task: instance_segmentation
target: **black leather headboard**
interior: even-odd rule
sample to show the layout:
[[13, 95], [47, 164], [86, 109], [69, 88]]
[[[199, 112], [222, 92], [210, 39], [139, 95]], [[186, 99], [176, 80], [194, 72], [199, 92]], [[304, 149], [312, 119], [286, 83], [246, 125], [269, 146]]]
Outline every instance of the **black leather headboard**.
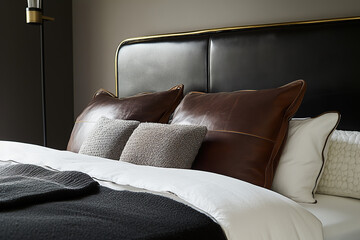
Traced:
[[342, 119], [338, 128], [345, 130], [360, 130], [360, 64], [360, 18], [349, 18], [344, 19], [265, 25], [259, 26], [241, 27], [207, 30], [194, 32], [162, 35], [124, 40], [119, 46], [116, 56], [115, 69], [116, 67], [117, 95], [123, 97], [146, 91], [159, 91], [166, 90], [177, 84], [185, 84], [185, 92], [194, 91], [215, 92], [248, 89], [260, 89], [277, 87], [297, 79], [304, 79], [307, 83], [307, 90], [303, 103], [296, 116], [301, 117], [315, 116], [326, 111], [336, 110], [341, 113]]

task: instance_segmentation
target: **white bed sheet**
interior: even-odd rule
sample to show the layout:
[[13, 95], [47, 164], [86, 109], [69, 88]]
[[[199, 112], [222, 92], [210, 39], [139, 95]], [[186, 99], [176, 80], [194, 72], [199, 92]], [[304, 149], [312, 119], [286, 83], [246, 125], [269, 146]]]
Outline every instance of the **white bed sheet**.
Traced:
[[308, 204], [302, 203], [301, 205], [317, 217], [321, 221], [323, 225], [324, 237], [325, 240], [360, 240], [360, 200], [356, 199], [326, 195], [318, 194], [314, 197], [317, 201], [317, 204]]
[[219, 223], [229, 240], [245, 239], [250, 240], [254, 239], [273, 240], [294, 240], [298, 239], [309, 240], [319, 240], [323, 239], [321, 222], [312, 214], [293, 201], [272, 191], [232, 178], [217, 174], [207, 172], [191, 170], [160, 168], [143, 166], [64, 151], [60, 151], [35, 145], [12, 142], [0, 141], [0, 160], [12, 160], [19, 163], [35, 164], [57, 170], [70, 170], [81, 171], [88, 174], [95, 179], [112, 183], [108, 185], [124, 185], [156, 192], [165, 192], [173, 194], [211, 216]]

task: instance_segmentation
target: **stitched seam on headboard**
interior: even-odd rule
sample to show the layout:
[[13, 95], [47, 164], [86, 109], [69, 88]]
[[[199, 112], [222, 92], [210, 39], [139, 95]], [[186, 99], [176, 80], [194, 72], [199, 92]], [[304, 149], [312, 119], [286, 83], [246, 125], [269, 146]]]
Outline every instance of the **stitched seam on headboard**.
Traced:
[[209, 93], [210, 91], [210, 43], [211, 45], [210, 40], [210, 36], [208, 36], [207, 39], [207, 50], [206, 61], [207, 67], [206, 65], [207, 73], [207, 80], [206, 84], [207, 84], [206, 88], [206, 92]]

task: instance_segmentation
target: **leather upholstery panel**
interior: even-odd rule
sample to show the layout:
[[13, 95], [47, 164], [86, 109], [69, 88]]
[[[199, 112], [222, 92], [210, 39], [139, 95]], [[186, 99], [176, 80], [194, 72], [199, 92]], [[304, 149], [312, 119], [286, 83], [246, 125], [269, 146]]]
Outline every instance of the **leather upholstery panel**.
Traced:
[[198, 154], [202, 158], [195, 161], [192, 168], [200, 170], [214, 172], [250, 182], [259, 186], [263, 186], [266, 180], [265, 179], [267, 167], [267, 164], [264, 164], [264, 159], [270, 159], [272, 150], [275, 142], [266, 140], [249, 135], [228, 132], [208, 131], [207, 135], [203, 142]]
[[215, 172], [241, 179], [267, 188], [271, 187], [274, 172], [278, 162], [281, 148], [287, 132], [289, 119], [293, 116], [300, 105], [305, 92], [305, 81], [299, 80], [279, 88], [254, 91], [246, 91], [211, 93], [190, 93], [186, 95], [174, 113], [172, 124], [204, 125], [208, 128], [209, 132], [205, 138], [204, 143], [194, 163], [193, 168], [203, 170]]
[[152, 93], [139, 94], [131, 97], [123, 98], [119, 99], [108, 93], [100, 90], [94, 97], [89, 104], [78, 117], [74, 125], [67, 148], [68, 151], [77, 152], [79, 151], [82, 144], [95, 125], [98, 119], [105, 117], [112, 119], [135, 120], [142, 122], [152, 122], [167, 123], [170, 116], [181, 100], [183, 96], [183, 85], [179, 85], [174, 87], [167, 91]]
[[252, 89], [271, 88], [285, 84], [296, 79], [304, 79], [307, 83], [308, 89], [303, 102], [296, 116], [303, 117], [316, 116], [326, 111], [336, 110], [342, 114], [343, 118], [338, 129], [360, 130], [360, 111], [354, 111], [352, 103], [359, 102], [360, 83], [359, 79], [360, 73], [359, 61], [360, 51], [360, 21], [353, 21], [306, 25], [256, 29], [215, 34], [210, 37], [209, 52], [209, 74], [209, 92], [230, 91], [245, 89]]
[[136, 94], [140, 92], [147, 91], [151, 92], [156, 91], [162, 91], [178, 84], [184, 84], [185, 87], [184, 92], [193, 91], [207, 91], [207, 65], [208, 39], [203, 37], [195, 37], [192, 39], [172, 40], [153, 42], [136, 43], [122, 46], [119, 51], [118, 56], [118, 82], [119, 96], [124, 97]]

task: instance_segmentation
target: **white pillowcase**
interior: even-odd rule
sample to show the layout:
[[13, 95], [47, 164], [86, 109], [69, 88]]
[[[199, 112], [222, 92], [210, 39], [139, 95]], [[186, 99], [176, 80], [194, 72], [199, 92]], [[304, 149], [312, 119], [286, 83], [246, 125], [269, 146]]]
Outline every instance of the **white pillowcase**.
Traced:
[[325, 166], [323, 175], [321, 178], [317, 192], [319, 193], [333, 195], [356, 198], [360, 199], [360, 132], [354, 131], [340, 131], [336, 130], [333, 134], [329, 142], [328, 160]]
[[338, 112], [327, 112], [315, 118], [299, 119], [292, 119], [289, 124], [288, 136], [274, 178], [272, 188], [273, 190], [298, 202], [309, 203], [315, 203], [316, 201], [313, 196], [324, 165], [326, 161], [328, 147], [326, 143], [339, 122], [340, 116]]

